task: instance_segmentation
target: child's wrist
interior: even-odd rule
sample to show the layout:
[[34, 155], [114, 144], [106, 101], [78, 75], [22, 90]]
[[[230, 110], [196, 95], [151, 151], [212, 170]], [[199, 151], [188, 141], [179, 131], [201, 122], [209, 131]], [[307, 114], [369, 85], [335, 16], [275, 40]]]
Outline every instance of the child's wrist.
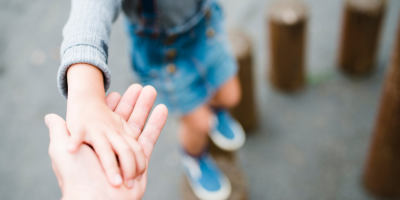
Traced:
[[84, 109], [90, 107], [98, 105], [106, 105], [105, 101], [105, 97], [100, 98], [95, 96], [81, 96], [73, 98], [68, 98], [68, 100], [67, 104], [68, 108], [72, 107], [80, 109]]
[[105, 105], [105, 94], [103, 93], [94, 93], [91, 91], [86, 91], [88, 92], [82, 91], [73, 91], [75, 92], [70, 91], [68, 97], [68, 102], [74, 103], [77, 104], [96, 103], [104, 103]]
[[103, 75], [101, 71], [96, 67], [92, 65], [86, 64], [75, 64], [69, 67], [67, 74], [68, 88], [68, 100], [80, 102], [87, 100], [91, 102], [98, 100], [104, 102], [105, 98], [105, 93], [103, 81]]

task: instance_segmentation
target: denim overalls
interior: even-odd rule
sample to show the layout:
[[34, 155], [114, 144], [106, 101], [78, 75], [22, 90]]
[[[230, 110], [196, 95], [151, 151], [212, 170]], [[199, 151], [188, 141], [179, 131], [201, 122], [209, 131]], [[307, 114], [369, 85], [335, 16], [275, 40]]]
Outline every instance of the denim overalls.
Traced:
[[158, 94], [156, 103], [162, 103], [166, 105], [170, 113], [181, 115], [187, 114], [199, 106], [209, 101], [220, 87], [228, 80], [236, 75], [238, 67], [229, 43], [224, 25], [222, 9], [215, 1], [204, 1], [210, 3], [206, 10], [200, 10], [198, 15], [191, 19], [193, 24], [193, 27], [177, 27], [164, 32], [159, 31], [154, 21], [153, 15], [151, 12], [151, 5], [146, 5], [144, 12], [148, 9], [150, 13], [146, 13], [145, 26], [133, 24], [127, 20], [126, 25], [130, 40], [130, 53], [132, 68], [139, 82], [143, 85], [152, 85], [156, 89]]

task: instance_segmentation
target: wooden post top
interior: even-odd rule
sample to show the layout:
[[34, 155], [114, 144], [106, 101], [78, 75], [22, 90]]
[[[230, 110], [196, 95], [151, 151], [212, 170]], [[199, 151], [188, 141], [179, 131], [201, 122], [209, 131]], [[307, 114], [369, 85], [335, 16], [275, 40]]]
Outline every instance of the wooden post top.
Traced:
[[278, 0], [270, 6], [268, 13], [270, 19], [275, 22], [278, 23], [286, 25], [292, 25], [304, 20], [308, 17], [308, 12], [307, 7], [305, 3], [299, 0]]
[[381, 11], [385, 6], [387, 1], [385, 0], [346, 0], [346, 5], [355, 10], [373, 15], [379, 14]]
[[251, 53], [251, 42], [248, 36], [242, 32], [238, 30], [231, 29], [228, 33], [229, 39], [230, 39], [233, 51], [234, 54], [237, 59], [240, 59], [249, 57]]

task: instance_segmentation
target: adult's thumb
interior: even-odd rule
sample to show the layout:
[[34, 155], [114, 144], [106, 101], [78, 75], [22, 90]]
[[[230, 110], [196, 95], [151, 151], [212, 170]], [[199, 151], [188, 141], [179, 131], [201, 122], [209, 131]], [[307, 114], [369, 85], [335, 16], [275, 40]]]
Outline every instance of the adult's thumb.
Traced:
[[50, 127], [53, 126], [53, 125], [61, 122], [61, 124], [64, 120], [59, 116], [55, 114], [47, 114], [45, 117], [45, 122], [48, 128], [52, 128]]
[[47, 126], [49, 129], [50, 134], [50, 138], [51, 140], [53, 136], [54, 138], [54, 135], [58, 135], [63, 137], [68, 136], [68, 133], [65, 120], [63, 119], [59, 116], [55, 114], [49, 114], [45, 116], [45, 122]]

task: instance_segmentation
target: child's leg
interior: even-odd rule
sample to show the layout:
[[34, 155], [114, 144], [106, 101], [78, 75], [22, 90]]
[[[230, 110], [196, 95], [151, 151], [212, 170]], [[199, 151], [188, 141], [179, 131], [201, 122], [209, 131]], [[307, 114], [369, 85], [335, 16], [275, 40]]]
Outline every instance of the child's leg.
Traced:
[[208, 132], [210, 129], [210, 120], [212, 113], [208, 105], [203, 105], [198, 108], [192, 112], [186, 115], [181, 118], [180, 133], [180, 140], [185, 150], [191, 155], [197, 155], [201, 153], [208, 143]]
[[[198, 155], [205, 147], [208, 143], [208, 133], [211, 128], [210, 119], [213, 114], [211, 108], [207, 105], [203, 105], [189, 114], [181, 118], [180, 135], [180, 139], [182, 144], [184, 148], [189, 154], [194, 155]], [[237, 76], [235, 76], [224, 84], [211, 100], [210, 105], [214, 107], [218, 107], [231, 108], [237, 105], [241, 98], [241, 90], [239, 80]]]
[[226, 82], [219, 90], [212, 99], [210, 103], [211, 106], [216, 107], [231, 108], [235, 106], [240, 102], [241, 98], [241, 89], [239, 79], [237, 75]]

